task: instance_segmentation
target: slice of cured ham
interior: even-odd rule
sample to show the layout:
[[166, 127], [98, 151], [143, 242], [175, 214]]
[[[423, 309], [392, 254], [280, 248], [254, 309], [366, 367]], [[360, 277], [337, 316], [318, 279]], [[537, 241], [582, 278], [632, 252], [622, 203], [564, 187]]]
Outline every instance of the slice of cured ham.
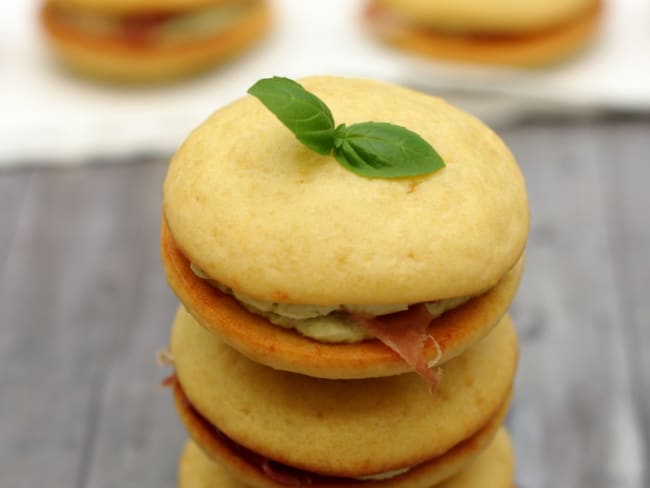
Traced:
[[120, 22], [120, 37], [134, 44], [147, 44], [155, 41], [160, 29], [163, 24], [174, 16], [174, 14], [153, 14], [149, 15], [142, 15], [123, 18]]
[[[395, 352], [422, 377], [429, 383], [433, 392], [441, 379], [441, 369], [435, 367], [441, 353], [440, 348], [434, 337], [429, 334], [428, 327], [432, 319], [431, 315], [424, 304], [412, 305], [407, 311], [376, 317], [370, 317], [348, 312], [351, 318], [362, 327]], [[425, 347], [428, 342], [432, 342], [438, 351], [437, 357], [431, 360], [427, 360]]]

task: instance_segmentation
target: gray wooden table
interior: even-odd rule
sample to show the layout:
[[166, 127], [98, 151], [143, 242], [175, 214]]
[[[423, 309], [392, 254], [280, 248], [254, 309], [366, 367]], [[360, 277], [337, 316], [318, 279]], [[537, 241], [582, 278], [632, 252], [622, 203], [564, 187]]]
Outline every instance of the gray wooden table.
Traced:
[[[161, 184], [166, 163], [142, 162], [63, 170], [41, 169], [0, 172], [0, 487], [18, 487], [174, 487], [176, 460], [185, 435], [173, 411], [170, 393], [158, 385], [169, 372], [156, 365], [155, 352], [165, 344], [176, 301], [166, 286], [157, 255]], [[528, 182], [533, 217], [526, 274], [512, 311], [521, 335], [521, 356], [516, 396], [509, 422], [518, 454], [518, 484], [523, 488], [638, 488], [650, 486], [650, 322], [650, 119], [589, 122], [539, 122], [501, 131], [521, 163]]]

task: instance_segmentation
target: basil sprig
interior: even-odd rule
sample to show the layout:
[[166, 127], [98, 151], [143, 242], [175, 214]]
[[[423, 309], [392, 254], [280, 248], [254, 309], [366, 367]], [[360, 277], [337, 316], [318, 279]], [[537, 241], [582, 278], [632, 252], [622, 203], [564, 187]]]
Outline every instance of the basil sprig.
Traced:
[[342, 166], [359, 175], [371, 178], [395, 178], [428, 174], [445, 167], [445, 163], [432, 146], [417, 134], [404, 127], [384, 122], [366, 122], [349, 125], [341, 124], [336, 127], [332, 113], [324, 102], [291, 79], [280, 77], [259, 80], [247, 92], [256, 97], [306, 146], [319, 154], [326, 155], [333, 151], [336, 159]]

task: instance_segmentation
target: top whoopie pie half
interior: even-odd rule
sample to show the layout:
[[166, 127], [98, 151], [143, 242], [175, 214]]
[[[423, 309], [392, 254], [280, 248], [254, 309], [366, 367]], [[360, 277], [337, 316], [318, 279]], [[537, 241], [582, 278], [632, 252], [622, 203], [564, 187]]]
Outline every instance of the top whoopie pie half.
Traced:
[[525, 181], [512, 155], [497, 135], [475, 118], [436, 98], [396, 86], [368, 80], [313, 76], [300, 83], [328, 105], [337, 121], [349, 124], [367, 121], [387, 122], [411, 129], [434, 147], [447, 166], [429, 175], [391, 179], [362, 177], [340, 166], [332, 155], [320, 155], [304, 146], [259, 100], [249, 95], [217, 111], [190, 135], [171, 160], [164, 185], [162, 258], [171, 287], [199, 323], [220, 335], [223, 340], [252, 359], [272, 367], [325, 378], [356, 378], [391, 375], [444, 363], [486, 335], [502, 317], [513, 299], [521, 274], [529, 221]]

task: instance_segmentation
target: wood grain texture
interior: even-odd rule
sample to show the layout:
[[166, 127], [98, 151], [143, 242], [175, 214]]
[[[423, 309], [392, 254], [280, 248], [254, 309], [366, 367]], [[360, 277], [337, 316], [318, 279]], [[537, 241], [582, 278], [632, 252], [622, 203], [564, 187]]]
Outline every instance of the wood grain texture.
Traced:
[[[184, 437], [174, 417], [169, 394], [156, 386], [164, 374], [155, 365], [155, 351], [165, 344], [175, 302], [165, 286], [157, 249], [160, 190], [164, 168], [162, 163], [53, 172], [36, 170], [0, 284], [0, 385], [1, 395], [0, 439], [0, 486], [158, 486], [161, 475], [169, 486], [175, 470], [173, 460]], [[152, 456], [160, 456], [167, 449], [169, 454], [167, 463], [151, 462]]]
[[[518, 478], [520, 486], [527, 488], [558, 486], [585, 487], [644, 487], [644, 454], [648, 439], [642, 427], [637, 391], [640, 386], [633, 372], [637, 366], [629, 348], [628, 335], [633, 331], [625, 318], [624, 289], [617, 282], [622, 250], [613, 247], [608, 205], [612, 192], [621, 191], [603, 173], [603, 167], [611, 162], [602, 150], [603, 133], [610, 134], [609, 126], [602, 127], [561, 125], [513, 130], [505, 135], [518, 158], [527, 178], [532, 208], [532, 228], [527, 254], [527, 268], [513, 314], [521, 335], [521, 363], [511, 424], [519, 459]], [[640, 164], [638, 153], [627, 153], [631, 164]]]
[[615, 271], [616, 284], [620, 291], [622, 306], [622, 326], [625, 332], [627, 350], [631, 363], [631, 374], [644, 442], [638, 461], [644, 471], [644, 487], [650, 486], [650, 303], [648, 290], [650, 282], [650, 125], [613, 124], [606, 129], [600, 128], [597, 133], [598, 149], [603, 154], [601, 168], [602, 178], [611, 185], [611, 191], [606, 192], [606, 204], [611, 246], [616, 255], [612, 258], [617, 264]]
[[2, 230], [0, 233], [0, 277], [5, 265], [8, 254], [13, 243], [17, 223], [20, 219], [21, 212], [24, 207], [25, 197], [28, 192], [28, 188], [32, 174], [29, 172], [21, 172], [19, 173], [0, 173], [0, 222], [2, 226]]
[[[143, 162], [138, 164], [0, 173], [0, 409], [0, 487], [174, 487], [176, 462], [185, 435], [173, 411], [171, 393], [158, 386], [167, 371], [154, 363], [155, 352], [166, 343], [176, 301], [166, 287], [158, 256], [158, 222], [165, 163]], [[521, 359], [514, 407], [509, 420], [518, 456], [518, 485], [522, 488], [646, 488], [650, 483], [650, 309], [646, 297], [650, 274], [650, 217], [650, 119], [571, 123], [538, 122], [502, 131], [527, 176], [533, 217], [526, 272], [513, 312], [521, 338]]]

